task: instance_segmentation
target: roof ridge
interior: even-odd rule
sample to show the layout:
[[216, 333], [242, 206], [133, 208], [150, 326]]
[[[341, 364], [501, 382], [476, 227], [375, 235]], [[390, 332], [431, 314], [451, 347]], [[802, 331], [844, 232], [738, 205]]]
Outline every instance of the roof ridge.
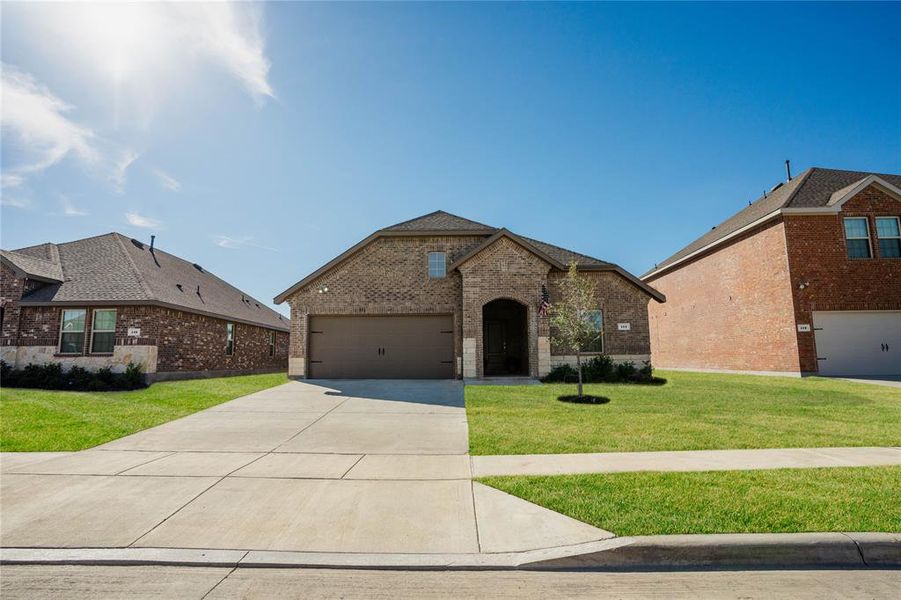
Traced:
[[[130, 254], [122, 241], [123, 235], [117, 232], [113, 232], [106, 235], [111, 235], [116, 241], [119, 247], [126, 259], [139, 284], [146, 295], [150, 298], [158, 300], [151, 290]], [[99, 238], [104, 236], [95, 236]]]
[[[425, 214], [390, 225], [383, 228], [379, 230], [379, 231], [401, 226], [421, 219], [435, 215], [440, 213], [444, 213], [445, 211], [439, 209], [429, 213]], [[444, 214], [450, 214], [449, 212]]]
[[[440, 209], [424, 214], [407, 220], [392, 224], [377, 230], [376, 233], [396, 230], [406, 225], [433, 217], [437, 215], [443, 215], [473, 225], [477, 229], [483, 229], [487, 231], [496, 231], [498, 228]], [[455, 231], [451, 229], [450, 231]]]
[[[25, 254], [17, 250], [6, 250], [0, 249], [0, 251], [22, 257], [31, 260], [39, 261], [57, 265], [59, 265], [59, 261], [55, 262], [51, 259], [42, 258], [29, 255], [30, 254]], [[24, 249], [33, 248], [34, 246], [30, 247], [22, 248]]]
[[796, 178], [799, 181], [794, 188], [788, 195], [784, 202], [782, 203], [780, 208], [784, 208], [788, 206], [798, 193], [810, 180], [812, 174], [817, 170], [820, 170], [816, 167], [810, 167]]

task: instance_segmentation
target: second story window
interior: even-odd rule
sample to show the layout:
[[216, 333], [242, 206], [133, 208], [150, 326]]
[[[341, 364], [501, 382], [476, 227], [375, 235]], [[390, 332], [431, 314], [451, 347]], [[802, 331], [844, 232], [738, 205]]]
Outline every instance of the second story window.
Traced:
[[446, 256], [445, 252], [428, 252], [428, 266], [429, 278], [435, 279], [440, 278], [444, 278], [446, 275]]
[[844, 218], [844, 227], [848, 257], [853, 259], [862, 258], [872, 258], [872, 253], [868, 225], [868, 221], [866, 217]]
[[901, 226], [899, 217], [876, 217], [876, 229], [877, 233], [880, 257], [885, 258], [897, 258], [901, 257]]
[[62, 311], [59, 352], [63, 354], [79, 354], [83, 352], [84, 348], [86, 313], [86, 309], [67, 309]]
[[91, 341], [91, 353], [112, 353], [115, 345], [116, 313], [115, 309], [105, 310], [94, 310]]
[[230, 356], [234, 354], [235, 340], [235, 325], [232, 323], [226, 323], [226, 346], [225, 351], [226, 355]]

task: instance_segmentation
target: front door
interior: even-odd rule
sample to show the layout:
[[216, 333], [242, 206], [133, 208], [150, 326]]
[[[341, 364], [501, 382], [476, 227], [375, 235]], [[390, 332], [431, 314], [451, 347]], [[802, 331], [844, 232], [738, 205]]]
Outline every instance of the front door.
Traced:
[[527, 322], [527, 308], [514, 300], [500, 299], [486, 304], [483, 308], [483, 376], [528, 375]]

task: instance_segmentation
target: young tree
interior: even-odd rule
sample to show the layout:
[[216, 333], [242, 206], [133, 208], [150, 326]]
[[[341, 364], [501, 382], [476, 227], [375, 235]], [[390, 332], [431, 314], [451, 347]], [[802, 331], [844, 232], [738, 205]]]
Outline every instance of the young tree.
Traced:
[[596, 288], [593, 281], [579, 273], [575, 262], [571, 262], [566, 276], [560, 283], [561, 299], [552, 305], [549, 311], [552, 343], [568, 353], [574, 353], [576, 357], [578, 376], [578, 397], [583, 397], [583, 381], [581, 367], [582, 348], [594, 341], [598, 335], [589, 312], [597, 309]]

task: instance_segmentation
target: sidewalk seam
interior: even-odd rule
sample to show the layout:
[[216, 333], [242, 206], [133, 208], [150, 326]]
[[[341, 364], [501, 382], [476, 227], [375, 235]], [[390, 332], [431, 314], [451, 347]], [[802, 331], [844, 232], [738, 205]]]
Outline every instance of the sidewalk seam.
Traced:
[[199, 599], [203, 600], [206, 598], [234, 572], [238, 567], [241, 561], [249, 554], [249, 550], [242, 555], [231, 569], [215, 584]]

